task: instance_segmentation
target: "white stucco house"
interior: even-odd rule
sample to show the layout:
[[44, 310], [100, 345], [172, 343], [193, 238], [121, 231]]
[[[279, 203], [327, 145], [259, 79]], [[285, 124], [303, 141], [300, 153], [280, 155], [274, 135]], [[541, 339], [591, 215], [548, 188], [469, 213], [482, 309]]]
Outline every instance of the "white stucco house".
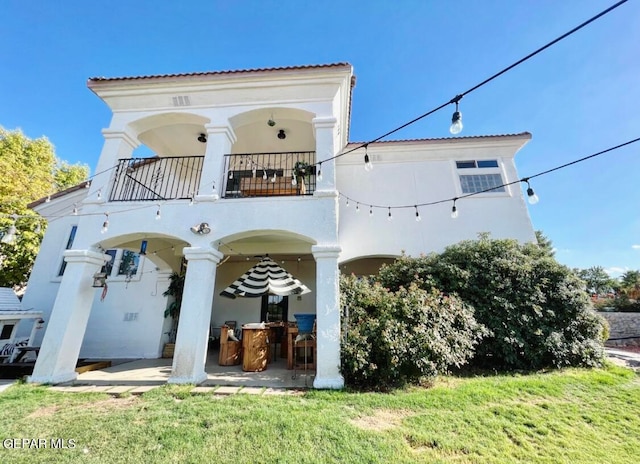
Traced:
[[[335, 156], [361, 144], [348, 142], [354, 77], [351, 64], [341, 64], [117, 78], [90, 78], [87, 85], [114, 113], [108, 128], [103, 129], [104, 143], [92, 181], [33, 204], [33, 209], [50, 221], [23, 300], [24, 305], [42, 312], [47, 324], [37, 360], [30, 382], [57, 383], [74, 379], [77, 358], [159, 358], [172, 322], [164, 316], [169, 275], [186, 265], [185, 286], [170, 383], [199, 383], [206, 378], [205, 363], [209, 330], [230, 319], [240, 324], [264, 320], [265, 306], [285, 308], [278, 316], [291, 321], [295, 313], [317, 313], [317, 360], [315, 388], [342, 388], [340, 369], [339, 272], [375, 273], [381, 264], [405, 252], [411, 255], [441, 250], [448, 245], [489, 231], [494, 238], [514, 238], [522, 242], [536, 240], [520, 185], [503, 187], [457, 202], [459, 217], [452, 219], [450, 202], [415, 209], [413, 205], [461, 196], [519, 179], [513, 157], [532, 137], [528, 134], [376, 142], [365, 149], [375, 169], [364, 170], [364, 147], [331, 160]], [[266, 253], [308, 287], [312, 292], [271, 302], [255, 298], [222, 298], [219, 293]], [[106, 272], [108, 289], [92, 287], [95, 273]], [[404, 206], [408, 208], [388, 210], [386, 206]]]

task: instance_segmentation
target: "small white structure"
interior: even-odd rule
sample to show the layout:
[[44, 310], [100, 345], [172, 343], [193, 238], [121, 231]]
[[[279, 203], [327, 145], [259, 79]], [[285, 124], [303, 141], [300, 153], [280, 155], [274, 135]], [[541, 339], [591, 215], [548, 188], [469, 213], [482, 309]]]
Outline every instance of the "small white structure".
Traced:
[[1, 287], [0, 290], [0, 359], [5, 360], [10, 359], [13, 353], [17, 339], [18, 327], [20, 325], [26, 326], [26, 322], [31, 323], [25, 329], [30, 331], [30, 335], [26, 340], [28, 345], [31, 345], [35, 337], [36, 331], [41, 328], [43, 323], [42, 317], [43, 313], [39, 311], [24, 309], [19, 299], [12, 289]]
[[[365, 274], [378, 272], [379, 266], [405, 252], [412, 255], [444, 249], [448, 245], [489, 231], [493, 237], [532, 241], [536, 239], [519, 185], [501, 186], [518, 179], [513, 156], [532, 137], [528, 134], [380, 142], [369, 144], [365, 151], [376, 168], [369, 172], [363, 169], [364, 148], [334, 159], [337, 155], [360, 145], [348, 143], [354, 76], [349, 63], [327, 65], [138, 77], [90, 79], [88, 85], [114, 112], [92, 181], [32, 205], [34, 210], [50, 220], [23, 302], [44, 311], [49, 322], [31, 381], [55, 383], [74, 379], [77, 358], [151, 358], [160, 356], [172, 324], [163, 315], [169, 301], [163, 296], [171, 274], [187, 268], [170, 382], [198, 383], [206, 378], [205, 361], [209, 330], [231, 320], [240, 324], [265, 320], [265, 314], [291, 321], [294, 313], [317, 313], [317, 355], [316, 388], [341, 388], [339, 272]], [[312, 290], [305, 295], [230, 300], [218, 294], [266, 254]], [[451, 202], [422, 207], [412, 206], [457, 197], [495, 187], [492, 191], [457, 201], [458, 219], [451, 219]], [[107, 287], [93, 288], [93, 275], [100, 271], [107, 274]], [[390, 210], [375, 205], [408, 207]]]

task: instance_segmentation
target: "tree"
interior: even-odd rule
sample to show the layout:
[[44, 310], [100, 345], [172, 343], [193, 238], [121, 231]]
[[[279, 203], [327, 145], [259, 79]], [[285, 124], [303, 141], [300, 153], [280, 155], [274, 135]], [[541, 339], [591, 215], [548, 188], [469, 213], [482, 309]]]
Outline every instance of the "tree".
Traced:
[[585, 281], [586, 286], [586, 290], [589, 294], [596, 295], [601, 295], [609, 293], [615, 287], [615, 283], [605, 271], [603, 267], [599, 266], [593, 266], [587, 269], [578, 270], [578, 276]]
[[622, 275], [620, 279], [620, 289], [623, 294], [629, 298], [636, 300], [640, 299], [640, 270], [629, 270]]
[[551, 240], [546, 236], [544, 234], [541, 230], [536, 230], [535, 233], [537, 241], [538, 246], [550, 256], [553, 257], [555, 256], [555, 251]]
[[0, 286], [17, 287], [25, 286], [34, 260], [37, 255], [46, 224], [41, 218], [27, 207], [29, 203], [74, 185], [88, 176], [89, 168], [85, 165], [71, 165], [56, 158], [53, 146], [45, 137], [30, 139], [19, 130], [9, 131], [0, 126], [0, 171], [4, 180], [0, 183], [0, 233], [4, 235], [13, 224], [17, 230], [16, 239], [11, 243], [0, 242]]

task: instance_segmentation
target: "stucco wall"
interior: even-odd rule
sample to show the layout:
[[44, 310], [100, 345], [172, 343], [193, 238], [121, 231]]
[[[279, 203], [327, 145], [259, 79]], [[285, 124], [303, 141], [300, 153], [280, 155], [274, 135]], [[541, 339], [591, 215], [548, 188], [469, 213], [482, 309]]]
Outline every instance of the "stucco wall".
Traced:
[[599, 312], [608, 322], [610, 327], [610, 335], [606, 345], [617, 346], [633, 345], [640, 346], [640, 313], [614, 312]]

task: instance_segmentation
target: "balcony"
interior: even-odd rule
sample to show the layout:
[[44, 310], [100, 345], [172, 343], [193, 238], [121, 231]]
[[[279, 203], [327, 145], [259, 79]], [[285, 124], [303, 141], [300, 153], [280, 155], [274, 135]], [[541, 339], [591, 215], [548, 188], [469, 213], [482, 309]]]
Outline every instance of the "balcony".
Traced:
[[223, 192], [223, 198], [236, 198], [313, 195], [316, 185], [315, 152], [309, 151], [305, 152], [259, 153], [225, 155], [224, 171], [225, 175], [225, 186]]
[[[224, 188], [222, 192], [222, 198], [242, 198], [280, 196], [294, 196], [313, 195], [316, 185], [315, 152], [288, 152], [284, 153], [259, 153], [224, 155]], [[119, 159], [108, 201], [114, 202], [127, 201], [161, 201], [191, 198], [198, 193], [204, 160], [204, 156], [187, 156], [183, 157], [163, 157]]]

